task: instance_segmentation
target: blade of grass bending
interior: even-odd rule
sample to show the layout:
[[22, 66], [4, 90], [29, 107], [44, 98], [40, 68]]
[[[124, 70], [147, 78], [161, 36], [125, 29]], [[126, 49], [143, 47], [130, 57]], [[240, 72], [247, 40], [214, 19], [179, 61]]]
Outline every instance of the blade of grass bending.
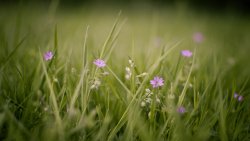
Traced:
[[18, 47], [19, 49], [21, 45], [22, 45], [26, 38], [26, 35], [16, 46], [13, 50], [8, 56], [5, 60], [1, 65], [1, 70], [2, 70], [11, 58], [16, 52], [18, 49]]
[[50, 97], [52, 101], [54, 110], [54, 114], [56, 119], [57, 124], [58, 124], [60, 131], [62, 131], [62, 123], [59, 112], [58, 107], [58, 106], [54, 90], [53, 89], [53, 85], [52, 87], [51, 81], [48, 74], [45, 64], [42, 57], [41, 53], [40, 52], [40, 57], [42, 64], [43, 69], [45, 76], [45, 77], [47, 81], [46, 81], [48, 85], [50, 93]]
[[116, 47], [117, 42], [114, 42], [112, 45], [112, 46], [106, 56], [104, 60], [108, 61], [110, 57], [112, 52], [113, 52], [115, 45]]
[[105, 50], [107, 46], [107, 45], [111, 39], [111, 38], [113, 35], [119, 20], [119, 18], [121, 14], [121, 11], [120, 13], [119, 11], [118, 16], [112, 28], [108, 37], [104, 43], [102, 47], [101, 53], [100, 54], [100, 58], [102, 58]]
[[70, 104], [70, 109], [71, 111], [74, 107], [74, 105], [77, 99], [78, 95], [79, 92], [82, 86], [85, 73], [87, 72], [87, 68], [86, 70], [87, 64], [83, 69], [81, 74], [80, 79], [76, 88], [73, 94]]
[[245, 80], [242, 86], [241, 85], [241, 90], [240, 88], [239, 93], [242, 93], [243, 91], [246, 87], [249, 81], [250, 77], [248, 76]]
[[131, 101], [128, 106], [127, 108], [120, 119], [117, 124], [110, 133], [107, 140], [109, 141], [113, 139], [114, 136], [123, 125], [125, 124], [126, 120], [122, 120], [124, 119], [128, 116], [127, 115], [129, 109], [132, 102], [133, 101]]
[[225, 104], [226, 106], [225, 101], [223, 97], [223, 93], [221, 83], [223, 81], [219, 80], [220, 82], [218, 86], [219, 88], [219, 101], [221, 102], [218, 102], [219, 116], [218, 123], [219, 121], [219, 130], [220, 140], [224, 141], [228, 141], [227, 128], [227, 124], [226, 126], [227, 122], [226, 123], [227, 114], [224, 106]]
[[182, 105], [186, 92], [188, 85], [189, 80], [193, 69], [195, 58], [196, 53], [196, 49], [195, 49], [193, 59], [192, 61], [192, 65], [189, 72], [188, 77], [186, 81], [183, 89], [178, 101], [178, 104], [176, 105], [181, 106]]
[[[132, 71], [131, 83], [130, 81], [131, 84], [130, 86], [132, 86], [130, 88], [133, 94], [134, 92], [135, 94], [136, 88], [136, 77], [138, 73], [139, 75], [138, 71], [139, 72], [138, 68], [134, 65]], [[131, 54], [132, 56], [128, 58], [130, 59], [128, 60], [135, 60], [134, 51], [135, 45], [134, 38], [132, 38], [131, 49]], [[142, 79], [137, 77], [140, 83], [141, 80], [139, 79]], [[132, 57], [133, 59], [130, 58]]]
[[58, 56], [58, 36], [57, 29], [57, 25], [55, 26], [54, 35], [54, 47], [53, 52], [54, 50], [54, 54], [55, 58], [54, 56], [53, 58], [49, 64], [49, 66], [50, 68], [53, 63], [56, 64]]
[[115, 97], [121, 101], [126, 105], [127, 104], [125, 99], [118, 94], [116, 93], [119, 93], [115, 90], [114, 85], [111, 84], [113, 83], [108, 82], [108, 84], [112, 91], [112, 93]]
[[63, 103], [65, 106], [65, 101], [64, 103], [65, 99], [64, 98], [66, 94], [67, 86], [68, 83], [67, 83], [69, 75], [68, 71], [70, 60], [72, 53], [72, 49], [70, 49], [70, 52], [69, 50], [68, 54], [65, 64], [63, 65], [64, 69], [64, 73], [65, 75], [63, 77], [63, 82], [61, 87], [59, 88], [61, 89], [58, 93], [58, 99], [61, 99], [59, 106], [59, 111], [61, 111], [63, 107]]
[[30, 135], [30, 134], [29, 130], [25, 127], [23, 123], [18, 120], [9, 109], [5, 106], [4, 105], [4, 110], [6, 114], [6, 118], [8, 116], [10, 120], [12, 120], [17, 126], [25, 135], [27, 137], [31, 136]]
[[86, 44], [88, 36], [89, 24], [86, 29], [84, 40], [83, 49], [82, 47], [83, 51], [82, 53], [84, 54], [82, 54], [83, 58], [83, 66], [85, 66], [87, 62], [87, 51]]
[[[82, 49], [82, 54], [83, 68], [84, 66], [86, 70], [87, 68], [87, 61], [88, 63], [87, 58], [87, 44], [86, 46], [87, 42], [89, 27], [89, 26], [88, 24], [85, 32], [84, 41]], [[81, 90], [81, 108], [84, 109], [85, 109], [84, 106], [84, 85], [85, 87], [85, 93], [86, 95], [88, 90], [87, 87], [88, 82], [89, 81], [85, 80], [86, 82], [85, 86], [83, 82], [81, 84], [82, 89]]]
[[55, 25], [54, 38], [54, 45], [55, 55], [57, 55], [58, 43], [58, 36], [57, 29], [57, 25]]
[[157, 136], [157, 140], [160, 140], [161, 136], [164, 135], [164, 131], [165, 132], [167, 127], [172, 119], [172, 118], [169, 117], [162, 127], [163, 128], [159, 129], [160, 131], [158, 132], [160, 132]]
[[132, 93], [127, 87], [118, 77], [112, 70], [110, 70], [112, 69], [107, 66], [108, 69], [111, 73], [117, 80], [128, 93], [128, 95], [129, 93], [131, 97], [132, 96], [133, 97]]
[[181, 59], [181, 56], [179, 55], [176, 67], [174, 73], [174, 77], [172, 78], [176, 78], [177, 72], [178, 71]]
[[87, 75], [85, 79], [86, 83], [85, 84], [85, 92], [83, 91], [84, 89], [82, 89], [82, 93], [84, 93], [86, 94], [80, 96], [82, 96], [81, 100], [82, 99], [81, 103], [82, 102], [81, 106], [83, 110], [82, 109], [81, 117], [79, 121], [79, 123], [81, 123], [85, 114], [86, 110], [87, 111], [89, 99], [90, 97], [90, 93], [92, 89], [91, 90], [88, 86], [88, 83], [86, 82], [89, 82], [89, 77], [91, 77]]
[[120, 33], [122, 28], [126, 21], [127, 20], [124, 20], [121, 25], [117, 32], [114, 36], [114, 37], [110, 43], [110, 47], [111, 46], [107, 54], [105, 60], [106, 58], [106, 62], [108, 60], [110, 56], [113, 51], [114, 48], [116, 44], [115, 43], [117, 42], [115, 42], [117, 39]]

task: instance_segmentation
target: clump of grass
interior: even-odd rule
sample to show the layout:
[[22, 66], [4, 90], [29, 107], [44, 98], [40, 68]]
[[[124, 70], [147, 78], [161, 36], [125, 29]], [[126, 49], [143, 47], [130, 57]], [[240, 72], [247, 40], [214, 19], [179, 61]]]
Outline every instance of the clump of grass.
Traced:
[[[0, 62], [0, 140], [143, 140], [147, 141], [158, 140], [249, 140], [249, 134], [249, 87], [248, 76], [249, 69], [244, 61], [248, 56], [240, 50], [235, 54], [242, 56], [235, 56], [228, 61], [228, 57], [233, 46], [221, 42], [207, 32], [183, 33], [191, 39], [175, 40], [168, 38], [169, 34], [165, 34], [165, 39], [157, 40], [157, 44], [151, 43], [147, 40], [143, 40], [148, 46], [142, 47], [137, 43], [137, 36], [130, 37], [122, 28], [127, 28], [120, 13], [112, 27], [105, 40], [101, 38], [95, 41], [95, 36], [102, 32], [90, 26], [86, 26], [85, 32], [76, 30], [68, 32], [66, 28], [67, 22], [59, 18], [57, 25], [45, 25], [44, 31], [30, 31], [29, 28], [36, 26], [37, 18], [33, 19], [35, 23], [28, 28], [25, 23], [15, 25], [15, 39], [12, 38], [12, 33], [6, 33], [9, 29], [8, 24], [11, 20], [7, 18], [0, 28], [1, 57]], [[152, 32], [153, 35], [139, 34], [146, 38], [150, 37], [153, 42], [156, 36]], [[135, 23], [134, 26], [146, 30], [147, 28]], [[249, 33], [242, 33], [242, 36], [247, 37]], [[131, 24], [137, 20], [125, 21]], [[154, 32], [162, 33], [153, 27]], [[235, 44], [239, 44], [239, 40], [234, 40]], [[27, 33], [23, 36], [20, 31]], [[16, 19], [25, 19], [25, 16]], [[156, 27], [162, 28], [162, 24]], [[129, 29], [131, 35], [133, 29]], [[122, 39], [118, 40], [119, 34]], [[234, 25], [238, 23], [228, 23]], [[175, 26], [185, 26], [181, 24]], [[249, 41], [244, 43], [248, 45]], [[103, 29], [107, 27], [103, 25]]]

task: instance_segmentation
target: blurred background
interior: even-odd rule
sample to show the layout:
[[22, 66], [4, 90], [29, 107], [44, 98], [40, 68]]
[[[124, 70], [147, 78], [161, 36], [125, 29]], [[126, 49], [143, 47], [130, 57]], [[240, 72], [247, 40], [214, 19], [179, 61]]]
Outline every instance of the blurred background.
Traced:
[[[240, 67], [245, 68], [249, 63], [247, 60], [250, 42], [249, 38], [250, 24], [250, 4], [249, 0], [104, 0], [8, 0], [1, 0], [0, 5], [0, 29], [3, 39], [10, 43], [6, 52], [19, 41], [23, 38], [27, 36], [25, 48], [31, 54], [21, 53], [24, 56], [35, 56], [36, 48], [41, 48], [43, 51], [53, 47], [53, 31], [57, 26], [60, 50], [64, 54], [68, 52], [69, 48], [74, 48], [72, 52], [74, 60], [80, 56], [79, 51], [82, 46], [83, 36], [87, 26], [90, 26], [88, 44], [93, 50], [90, 56], [97, 56], [97, 52], [100, 48], [107, 37], [120, 10], [122, 12], [119, 22], [121, 27], [118, 41], [114, 50], [113, 57], [121, 61], [131, 54], [131, 46], [134, 44], [137, 55], [136, 59], [146, 61], [141, 64], [141, 68], [146, 68], [145, 64], [150, 61], [149, 56], [156, 57], [158, 49], [153, 47], [161, 47], [177, 41], [183, 41], [179, 48], [192, 49], [199, 45], [199, 55], [203, 57], [206, 56], [209, 63], [211, 56], [216, 56], [225, 62], [225, 66], [230, 67], [235, 67], [235, 74], [243, 71], [248, 76], [248, 69], [244, 69], [240, 70]], [[197, 32], [204, 36], [204, 41], [198, 44], [194, 44], [192, 37]], [[239, 61], [241, 66], [234, 65]], [[8, 54], [3, 51], [2, 54]]]
[[52, 2], [59, 5], [59, 7], [74, 7], [95, 5], [108, 6], [116, 6], [120, 7], [129, 6], [139, 6], [141, 7], [149, 5], [158, 8], [163, 8], [184, 5], [188, 7], [190, 7], [194, 9], [204, 10], [217, 11], [236, 11], [242, 13], [249, 13], [250, 11], [250, 1], [248, 0], [1, 0], [0, 3], [2, 5], [14, 5], [22, 3], [25, 4], [30, 4], [47, 5], [51, 3]]

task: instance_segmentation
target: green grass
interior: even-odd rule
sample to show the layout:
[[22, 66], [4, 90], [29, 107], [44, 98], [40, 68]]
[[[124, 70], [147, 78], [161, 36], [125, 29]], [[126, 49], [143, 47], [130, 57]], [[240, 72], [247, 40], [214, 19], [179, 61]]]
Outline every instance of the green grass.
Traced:
[[[250, 48], [250, 22], [247, 18], [230, 13], [218, 14], [198, 13], [192, 10], [182, 9], [157, 10], [152, 8], [138, 10], [125, 8], [120, 14], [118, 10], [106, 10], [95, 8], [76, 9], [73, 11], [59, 10], [55, 13], [41, 8], [35, 7], [19, 8], [9, 7], [0, 9], [0, 140], [47, 140], [132, 140], [141, 140], [145, 141], [158, 140], [171, 140], [175, 141], [192, 140], [202, 141], [207, 140], [250, 140], [250, 103], [249, 99], [250, 87], [249, 79], [250, 65], [248, 60]], [[165, 83], [162, 88], [153, 89], [150, 83], [154, 76], [164, 77]], [[191, 39], [194, 32], [202, 32], [205, 37], [204, 42], [197, 44]], [[153, 101], [142, 108], [141, 102], [147, 97], [145, 89], [149, 89], [154, 94], [149, 98]], [[98, 69], [92, 62], [97, 58], [105, 59], [107, 66]], [[180, 55], [180, 50], [189, 49], [195, 54], [190, 58], [186, 58]], [[55, 55], [51, 61], [44, 61], [43, 54], [49, 50], [53, 51]], [[132, 74], [129, 80], [125, 79], [126, 67], [130, 67]], [[233, 97], [235, 92], [245, 97], [241, 103]], [[186, 113], [182, 114], [177, 113], [176, 109], [180, 106], [186, 107]], [[100, 81], [101, 83], [96, 90], [91, 88], [94, 83]], [[131, 68], [129, 60], [133, 61], [135, 66]], [[144, 71], [148, 74], [139, 77]]]

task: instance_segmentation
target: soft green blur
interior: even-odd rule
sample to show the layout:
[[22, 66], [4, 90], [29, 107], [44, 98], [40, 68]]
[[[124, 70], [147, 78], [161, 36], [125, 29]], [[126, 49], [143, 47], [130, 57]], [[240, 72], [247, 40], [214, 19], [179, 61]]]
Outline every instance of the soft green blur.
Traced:
[[[248, 17], [240, 16], [234, 13], [212, 14], [208, 12], [198, 12], [182, 6], [176, 8], [158, 9], [148, 6], [140, 9], [127, 7], [123, 9], [113, 8], [106, 9], [102, 7], [86, 7], [75, 9], [55, 9], [55, 7], [7, 7], [0, 9], [0, 140], [129, 140], [172, 140], [176, 141], [191, 140], [250, 140], [249, 81], [250, 64], [248, 60], [250, 48], [250, 22]], [[141, 106], [147, 87], [161, 100], [160, 105], [153, 99], [155, 105], [147, 108]], [[157, 89], [152, 88], [150, 81], [156, 75], [163, 77], [165, 81], [164, 87]], [[132, 76], [130, 80], [125, 79], [125, 67], [129, 65], [129, 59], [133, 60], [136, 68], [131, 68]], [[100, 70], [94, 66], [93, 61], [98, 58], [104, 59], [108, 65]], [[192, 35], [197, 32], [203, 33], [204, 39], [203, 43], [194, 43]], [[43, 55], [48, 49], [55, 53], [53, 60], [47, 62], [43, 60]], [[194, 53], [192, 58], [186, 58], [180, 55], [180, 50], [189, 49]], [[188, 112], [182, 115], [176, 112], [177, 106], [184, 106]], [[235, 92], [245, 97], [241, 103], [233, 97]], [[101, 85], [96, 89], [90, 89], [96, 80], [101, 81]], [[149, 74], [145, 76], [137, 77], [144, 72]], [[149, 112], [154, 113], [155, 116], [149, 116]], [[104, 75], [107, 71], [108, 75]]]

